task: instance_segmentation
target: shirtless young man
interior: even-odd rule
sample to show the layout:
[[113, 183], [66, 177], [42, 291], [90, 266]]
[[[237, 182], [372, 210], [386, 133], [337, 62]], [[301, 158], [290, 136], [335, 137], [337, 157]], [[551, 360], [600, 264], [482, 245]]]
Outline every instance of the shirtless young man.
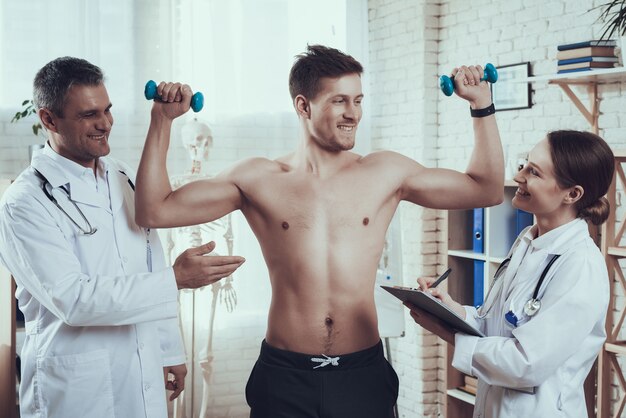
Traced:
[[[362, 113], [361, 65], [351, 57], [333, 49], [321, 46], [310, 46], [307, 52], [299, 56], [291, 69], [289, 88], [300, 123], [299, 143], [295, 151], [278, 159], [253, 158], [241, 162], [215, 178], [197, 181], [172, 191], [166, 170], [166, 159], [172, 121], [189, 109], [191, 90], [187, 85], [161, 83], [157, 89], [167, 103], [155, 103], [137, 178], [137, 223], [147, 227], [173, 227], [208, 222], [240, 209], [259, 240], [268, 267], [273, 291], [266, 338], [246, 389], [252, 417], [392, 417], [398, 390], [398, 378], [383, 357], [378, 329], [373, 290], [377, 265], [382, 252], [386, 231], [400, 200], [406, 200], [429, 208], [448, 209], [481, 207], [499, 204], [503, 198], [504, 161], [495, 115], [474, 118], [475, 147], [466, 173], [443, 169], [428, 168], [396, 152], [382, 151], [363, 156], [351, 152]], [[479, 80], [483, 72], [480, 67], [463, 67], [454, 70], [457, 95], [469, 101], [471, 109], [486, 109], [492, 104], [489, 86]]]

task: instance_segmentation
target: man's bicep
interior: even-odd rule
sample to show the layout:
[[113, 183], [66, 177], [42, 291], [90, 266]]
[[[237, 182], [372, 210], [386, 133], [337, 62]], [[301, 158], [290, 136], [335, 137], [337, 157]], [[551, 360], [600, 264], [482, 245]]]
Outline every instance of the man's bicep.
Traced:
[[169, 221], [167, 227], [185, 226], [204, 223], [217, 219], [242, 207], [242, 196], [239, 188], [230, 177], [221, 177], [212, 179], [206, 179], [187, 184], [172, 192], [165, 201], [169, 215]]
[[477, 207], [482, 207], [476, 181], [470, 176], [464, 173], [448, 169], [438, 168], [422, 168], [406, 177], [402, 185], [401, 192], [402, 200], [406, 200], [420, 205], [425, 207], [437, 209], [463, 209]]

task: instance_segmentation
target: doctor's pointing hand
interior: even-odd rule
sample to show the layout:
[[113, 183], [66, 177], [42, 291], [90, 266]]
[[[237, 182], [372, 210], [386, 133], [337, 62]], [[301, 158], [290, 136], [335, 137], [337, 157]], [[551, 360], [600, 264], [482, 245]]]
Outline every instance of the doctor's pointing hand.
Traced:
[[190, 248], [186, 250], [178, 256], [173, 266], [173, 269], [178, 288], [196, 289], [213, 283], [223, 278], [230, 276], [245, 260], [242, 256], [207, 256], [215, 249], [216, 243], [212, 241], [196, 248]]

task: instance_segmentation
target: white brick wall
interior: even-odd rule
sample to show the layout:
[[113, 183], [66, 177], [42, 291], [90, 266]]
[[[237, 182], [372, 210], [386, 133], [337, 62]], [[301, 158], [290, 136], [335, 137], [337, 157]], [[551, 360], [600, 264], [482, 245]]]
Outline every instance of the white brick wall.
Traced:
[[[371, 81], [372, 149], [392, 149], [431, 166], [436, 165], [437, 113], [436, 114], [438, 95], [436, 85], [437, 59], [436, 49], [439, 23], [439, 6], [433, 2], [423, 1], [400, 1], [370, 0], [368, 4], [370, 32], [370, 65], [369, 72]], [[406, 321], [406, 337], [391, 340], [393, 364], [400, 378], [400, 389], [398, 408], [401, 417], [412, 417], [425, 415], [436, 416], [439, 410], [441, 388], [437, 377], [439, 364], [443, 357], [442, 347], [435, 338], [421, 331], [407, 314]], [[399, 208], [403, 227], [402, 248], [404, 283], [413, 285], [419, 275], [433, 275], [437, 273], [438, 256], [437, 211], [422, 209], [410, 204], [402, 203]]]

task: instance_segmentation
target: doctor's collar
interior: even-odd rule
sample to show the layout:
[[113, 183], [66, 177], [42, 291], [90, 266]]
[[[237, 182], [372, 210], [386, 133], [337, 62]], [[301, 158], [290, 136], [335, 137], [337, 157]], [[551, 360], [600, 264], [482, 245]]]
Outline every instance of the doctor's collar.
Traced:
[[[41, 151], [34, 154], [31, 163], [32, 168], [37, 170], [43, 174], [52, 188], [56, 188], [70, 184], [74, 181], [84, 179], [86, 175], [94, 176], [94, 172], [92, 168], [88, 168], [81, 165], [58, 154], [47, 143]], [[109, 166], [109, 161], [105, 158], [101, 157], [98, 166], [97, 177], [101, 177], [108, 172]]]
[[[70, 175], [67, 180], [70, 181], [72, 177], [77, 178], [81, 178], [87, 173], [93, 176], [94, 172], [92, 168], [86, 167], [59, 154], [51, 147], [48, 141], [47, 141], [41, 153], [51, 159]], [[101, 157], [96, 159], [97, 174], [108, 172], [108, 164], [105, 158]]]
[[47, 143], [42, 152], [46, 156], [50, 158], [72, 177], [80, 178], [86, 170], [91, 170], [93, 174], [93, 169], [88, 168], [81, 165], [59, 154], [51, 147], [49, 143]]
[[562, 225], [536, 238], [531, 238], [536, 235], [536, 231], [537, 225], [535, 225], [527, 232], [533, 232], [530, 238], [530, 244], [534, 250], [548, 249], [550, 254], [559, 254], [558, 248], [561, 247], [564, 241], [570, 241], [575, 238], [578, 233], [577, 231], [580, 227], [581, 221], [586, 229], [586, 222], [577, 218]]

